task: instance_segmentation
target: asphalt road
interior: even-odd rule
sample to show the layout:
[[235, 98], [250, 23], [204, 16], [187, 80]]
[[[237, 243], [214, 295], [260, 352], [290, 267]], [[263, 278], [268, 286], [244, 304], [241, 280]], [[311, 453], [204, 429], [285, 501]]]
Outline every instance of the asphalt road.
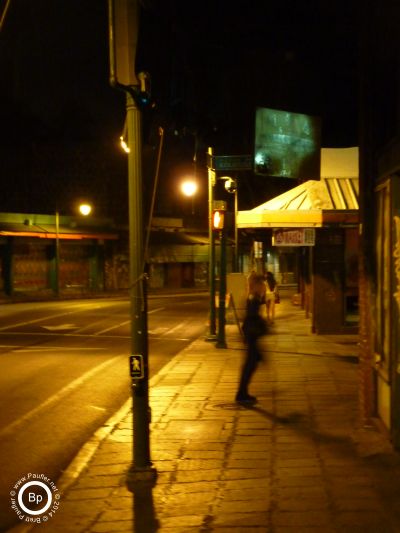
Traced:
[[[125, 299], [98, 299], [54, 302], [25, 303], [0, 305], [0, 531], [4, 531], [17, 520], [10, 506], [10, 491], [15, 482], [28, 473], [44, 474], [55, 482], [80, 448], [90, 437], [130, 396], [130, 383], [128, 359], [130, 352], [130, 328], [129, 301]], [[149, 368], [151, 377], [176, 354], [194, 339], [206, 331], [208, 296], [203, 293], [149, 298]]]

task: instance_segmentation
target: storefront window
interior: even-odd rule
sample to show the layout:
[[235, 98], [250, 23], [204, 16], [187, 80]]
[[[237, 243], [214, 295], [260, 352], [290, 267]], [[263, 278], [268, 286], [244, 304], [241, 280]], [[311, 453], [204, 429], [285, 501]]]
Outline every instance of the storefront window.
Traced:
[[288, 285], [297, 284], [298, 280], [298, 264], [299, 260], [298, 256], [300, 248], [296, 247], [287, 247], [281, 248], [277, 247], [272, 250], [267, 252], [265, 259], [265, 268], [273, 273], [279, 285]]

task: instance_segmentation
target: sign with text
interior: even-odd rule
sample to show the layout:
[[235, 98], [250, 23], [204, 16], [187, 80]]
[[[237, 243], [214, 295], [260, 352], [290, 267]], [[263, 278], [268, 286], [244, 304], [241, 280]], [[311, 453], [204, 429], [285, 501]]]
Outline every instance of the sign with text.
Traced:
[[213, 169], [216, 171], [229, 171], [252, 170], [253, 168], [253, 160], [252, 155], [225, 155], [219, 156], [213, 155], [209, 155], [208, 163], [208, 167]]
[[301, 228], [299, 229], [279, 229], [273, 230], [272, 243], [273, 246], [315, 246], [315, 228]]

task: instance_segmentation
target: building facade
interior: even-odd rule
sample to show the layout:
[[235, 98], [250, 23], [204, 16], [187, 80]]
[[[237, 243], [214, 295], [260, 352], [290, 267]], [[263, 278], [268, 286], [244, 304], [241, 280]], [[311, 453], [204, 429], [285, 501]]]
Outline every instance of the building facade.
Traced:
[[[4, 298], [41, 298], [55, 295], [70, 296], [80, 296], [110, 291], [129, 290], [129, 243], [127, 227], [117, 227], [111, 219], [105, 219], [16, 213], [0, 213], [0, 295]], [[208, 279], [208, 237], [200, 231], [185, 229], [181, 219], [155, 219], [148, 241], [147, 261], [150, 289], [206, 287]]]
[[397, 31], [400, 26], [400, 6], [398, 2], [387, 0], [382, 1], [374, 0], [360, 14], [360, 223], [360, 404], [362, 416], [366, 422], [375, 421], [387, 432], [395, 447], [400, 449], [400, 312], [400, 269], [399, 265], [400, 243], [399, 223], [400, 211], [400, 45]]

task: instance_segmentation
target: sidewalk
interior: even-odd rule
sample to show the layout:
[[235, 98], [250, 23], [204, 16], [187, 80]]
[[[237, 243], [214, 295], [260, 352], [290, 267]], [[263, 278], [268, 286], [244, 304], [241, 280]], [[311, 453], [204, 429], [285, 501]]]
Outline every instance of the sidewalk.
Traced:
[[302, 310], [284, 299], [277, 307], [277, 318], [270, 334], [265, 340], [266, 360], [257, 370], [250, 392], [260, 400], [252, 409], [236, 405], [234, 400], [243, 353], [243, 345], [235, 325], [227, 325], [227, 349], [216, 349], [214, 344], [200, 338], [176, 356], [151, 382], [152, 427], [151, 432], [152, 459], [159, 475], [155, 487], [134, 496], [125, 487], [126, 472], [132, 461], [132, 417], [128, 405], [116, 415], [104, 434], [93, 456], [89, 444], [56, 485], [67, 487], [61, 498], [59, 511], [45, 524], [37, 525], [33, 530], [56, 533], [153, 532], [169, 533], [228, 532], [317, 533], [358, 532], [385, 533], [400, 532], [400, 460], [377, 430], [357, 428], [358, 387], [357, 354], [357, 335], [319, 336], [310, 334], [310, 325]]

